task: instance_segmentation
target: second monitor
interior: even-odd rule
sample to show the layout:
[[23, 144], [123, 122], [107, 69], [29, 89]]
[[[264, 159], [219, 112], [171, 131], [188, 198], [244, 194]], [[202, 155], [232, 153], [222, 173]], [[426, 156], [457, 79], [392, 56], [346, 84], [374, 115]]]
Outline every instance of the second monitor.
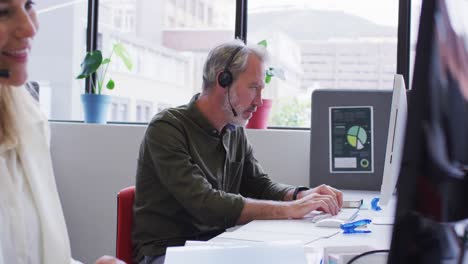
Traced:
[[385, 160], [379, 205], [386, 206], [391, 199], [395, 189], [400, 170], [403, 152], [403, 148], [407, 116], [407, 105], [406, 90], [404, 80], [402, 76], [397, 74], [394, 78], [394, 89], [393, 91], [387, 140], [385, 156]]
[[348, 90], [322, 89], [314, 91], [312, 95], [312, 111], [310, 153], [310, 185], [314, 186], [322, 183], [331, 185], [341, 189], [368, 190], [381, 191], [382, 204], [387, 202], [393, 193], [399, 170], [406, 118], [406, 91], [402, 75], [394, 75], [393, 90]]

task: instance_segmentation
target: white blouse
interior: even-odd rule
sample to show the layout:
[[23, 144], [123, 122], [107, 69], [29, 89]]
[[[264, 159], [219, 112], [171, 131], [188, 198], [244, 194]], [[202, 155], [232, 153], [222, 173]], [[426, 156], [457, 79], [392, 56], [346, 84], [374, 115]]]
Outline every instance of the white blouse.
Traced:
[[0, 154], [3, 158], [8, 172], [7, 175], [0, 175], [0, 263], [22, 263], [26, 264], [39, 263], [42, 258], [40, 246], [41, 236], [39, 220], [36, 206], [33, 200], [30, 184], [24, 176], [24, 172], [19, 157], [15, 148], [6, 149], [6, 146], [0, 146]]
[[27, 263], [58, 264], [79, 263], [72, 259], [67, 229], [60, 202], [53, 171], [49, 145], [50, 134], [47, 119], [41, 112], [37, 103], [23, 87], [12, 88], [12, 96], [14, 119], [18, 129], [17, 134], [19, 142], [8, 146], [4, 143], [0, 145], [0, 264], [7, 263]]

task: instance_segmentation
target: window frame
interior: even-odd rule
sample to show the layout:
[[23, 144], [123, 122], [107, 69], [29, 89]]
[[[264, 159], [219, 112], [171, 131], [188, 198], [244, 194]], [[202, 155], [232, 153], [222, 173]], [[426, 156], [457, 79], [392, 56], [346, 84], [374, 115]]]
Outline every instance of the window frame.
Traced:
[[[398, 15], [397, 55], [397, 66], [396, 73], [403, 75], [407, 89], [409, 89], [410, 51], [410, 44], [411, 8], [412, 0], [399, 0]], [[88, 0], [88, 14], [86, 44], [86, 48], [87, 52], [92, 51], [97, 49], [98, 39], [99, 1], [100, 0]], [[247, 42], [248, 32], [247, 22], [248, 20], [248, 0], [236, 0], [235, 31], [234, 37], [240, 39], [245, 43]], [[85, 93], [92, 93], [91, 78], [92, 78], [94, 82], [96, 77], [94, 73], [91, 77], [86, 78]], [[286, 127], [267, 127], [270, 129], [297, 130], [310, 130], [310, 128]]]
[[[98, 47], [98, 29], [99, 7], [99, 0], [88, 0], [88, 13], [87, 18], [86, 41], [86, 51], [88, 52], [96, 50]], [[93, 89], [92, 88], [92, 83], [96, 83], [96, 75], [94, 72], [91, 76], [86, 78], [85, 83], [85, 93], [92, 93]]]

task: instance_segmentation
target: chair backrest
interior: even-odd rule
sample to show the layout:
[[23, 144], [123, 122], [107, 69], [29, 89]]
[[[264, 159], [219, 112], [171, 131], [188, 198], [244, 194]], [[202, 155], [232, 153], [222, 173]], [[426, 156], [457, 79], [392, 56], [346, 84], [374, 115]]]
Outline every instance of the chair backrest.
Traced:
[[124, 261], [128, 264], [132, 264], [132, 241], [131, 237], [133, 221], [133, 207], [135, 191], [135, 186], [131, 186], [121, 190], [117, 195], [117, 226], [116, 249], [116, 257]]

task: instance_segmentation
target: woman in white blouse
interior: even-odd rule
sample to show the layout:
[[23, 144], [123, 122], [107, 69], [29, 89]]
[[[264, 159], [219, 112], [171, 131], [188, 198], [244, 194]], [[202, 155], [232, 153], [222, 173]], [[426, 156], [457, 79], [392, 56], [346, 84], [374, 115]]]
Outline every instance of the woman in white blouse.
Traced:
[[[49, 149], [49, 130], [47, 120], [40, 111], [37, 104], [23, 86], [27, 78], [27, 63], [32, 39], [35, 35], [38, 27], [32, 0], [0, 0], [0, 264], [7, 263], [39, 263], [50, 264], [77, 263], [71, 256], [68, 235], [53, 173]], [[104, 256], [95, 262], [101, 264], [110, 263], [122, 263], [115, 258]]]

